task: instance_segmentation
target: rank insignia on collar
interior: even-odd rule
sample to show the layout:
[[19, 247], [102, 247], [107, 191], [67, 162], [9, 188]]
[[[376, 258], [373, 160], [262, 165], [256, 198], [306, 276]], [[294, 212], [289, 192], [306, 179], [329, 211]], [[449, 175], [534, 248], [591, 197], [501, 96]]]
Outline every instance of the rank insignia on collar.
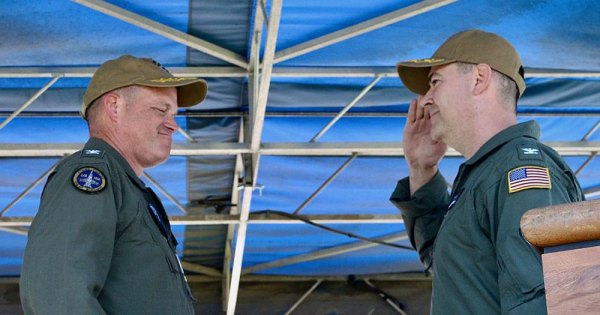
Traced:
[[76, 171], [73, 176], [72, 181], [73, 185], [78, 189], [82, 191], [90, 193], [99, 192], [105, 188], [106, 184], [106, 180], [104, 174], [99, 170], [95, 168], [91, 167], [83, 167]]
[[535, 155], [539, 154], [539, 149], [533, 148], [521, 148], [521, 149], [525, 155]]
[[104, 154], [104, 150], [94, 149], [85, 149], [81, 151], [81, 156], [84, 157], [90, 157], [88, 156], [98, 157], [102, 158]]
[[520, 160], [543, 160], [542, 153], [536, 143], [525, 142], [518, 145], [518, 156]]

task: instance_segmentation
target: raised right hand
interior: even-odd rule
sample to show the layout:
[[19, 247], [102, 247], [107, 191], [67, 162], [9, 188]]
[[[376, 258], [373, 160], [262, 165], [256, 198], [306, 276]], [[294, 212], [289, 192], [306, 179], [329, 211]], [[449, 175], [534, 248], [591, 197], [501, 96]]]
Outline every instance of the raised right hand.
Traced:
[[430, 113], [425, 103], [424, 105], [420, 96], [417, 100], [412, 100], [409, 109], [406, 124], [403, 133], [403, 146], [406, 161], [409, 167], [410, 187], [411, 195], [417, 190], [431, 179], [436, 174], [438, 169], [437, 165], [447, 150], [447, 145], [442, 142], [433, 140], [430, 135], [431, 127]]

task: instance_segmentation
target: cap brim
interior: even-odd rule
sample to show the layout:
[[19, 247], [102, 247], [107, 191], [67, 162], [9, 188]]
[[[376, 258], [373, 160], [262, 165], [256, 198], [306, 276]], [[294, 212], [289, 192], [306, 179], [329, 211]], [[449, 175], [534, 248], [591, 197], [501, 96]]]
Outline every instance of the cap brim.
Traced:
[[428, 78], [431, 67], [453, 63], [455, 60], [439, 58], [428, 58], [426, 59], [421, 59], [399, 62], [396, 66], [399, 76], [404, 85], [411, 91], [417, 94], [422, 95], [426, 94], [429, 89], [429, 78]]
[[207, 83], [203, 79], [195, 78], [184, 78], [179, 77], [175, 78], [166, 78], [163, 80], [153, 80], [135, 83], [134, 84], [152, 87], [176, 87], [177, 89], [178, 107], [189, 107], [197, 104], [201, 102], [205, 99], [207, 92]]
[[178, 95], [178, 107], [189, 107], [198, 104], [204, 100], [207, 94], [207, 84], [205, 80], [198, 79], [198, 81], [185, 85], [177, 87]]

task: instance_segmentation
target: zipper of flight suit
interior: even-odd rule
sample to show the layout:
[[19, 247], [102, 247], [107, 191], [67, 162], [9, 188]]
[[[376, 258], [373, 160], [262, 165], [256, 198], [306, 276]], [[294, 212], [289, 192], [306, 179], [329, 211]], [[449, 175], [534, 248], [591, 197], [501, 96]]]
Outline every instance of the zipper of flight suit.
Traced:
[[[464, 191], [464, 188], [457, 189], [461, 187], [462, 179], [465, 177], [464, 174], [466, 166], [462, 164], [459, 169], [458, 175], [453, 186], [450, 197], [450, 203], [448, 206], [449, 208], [445, 214], [441, 224], [438, 230], [430, 252], [430, 261], [429, 265], [425, 269], [426, 272], [433, 267], [434, 262], [435, 250], [438, 238], [442, 230], [446, 224], [448, 220], [448, 216], [450, 213], [453, 206], [454, 206]], [[458, 197], [454, 195], [458, 193]], [[455, 197], [457, 200], [454, 200]]]
[[[164, 235], [160, 230], [153, 218], [148, 207], [153, 199], [148, 195], [151, 194], [147, 191], [143, 191], [147, 199], [145, 200], [148, 204], [146, 207], [146, 218], [151, 222], [154, 227], [151, 232], [159, 235], [159, 239], [161, 239], [165, 242], [161, 242], [160, 246], [162, 247], [166, 246], [167, 247], [162, 249], [164, 253], [166, 250], [165, 257], [170, 268], [172, 273], [176, 273], [178, 278], [180, 290], [181, 294], [194, 303], [195, 300], [187, 283], [187, 279], [185, 277], [183, 269], [177, 256], [176, 249], [169, 241], [169, 238]], [[192, 303], [189, 303], [187, 308], [192, 314], [194, 313]], [[176, 260], [176, 264], [172, 262], [173, 259]], [[158, 205], [154, 205], [152, 206], [158, 207]], [[170, 230], [165, 232], [170, 233]]]

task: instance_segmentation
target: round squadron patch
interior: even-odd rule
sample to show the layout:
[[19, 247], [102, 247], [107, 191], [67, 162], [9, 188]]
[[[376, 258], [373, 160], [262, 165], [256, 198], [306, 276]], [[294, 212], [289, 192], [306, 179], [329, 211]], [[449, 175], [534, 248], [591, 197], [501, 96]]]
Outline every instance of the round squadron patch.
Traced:
[[83, 167], [76, 171], [73, 176], [72, 181], [73, 185], [78, 189], [82, 191], [90, 193], [102, 191], [106, 185], [106, 181], [105, 177], [100, 170], [92, 167]]

